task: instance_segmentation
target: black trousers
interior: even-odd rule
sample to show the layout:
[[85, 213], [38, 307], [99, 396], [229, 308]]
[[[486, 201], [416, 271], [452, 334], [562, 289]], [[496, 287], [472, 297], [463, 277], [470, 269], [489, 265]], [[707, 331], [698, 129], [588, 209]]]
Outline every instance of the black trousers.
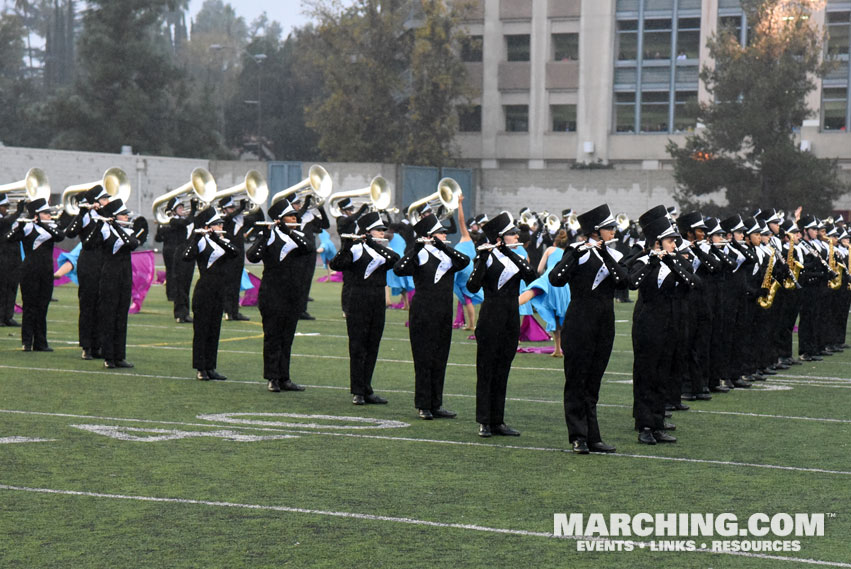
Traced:
[[477, 371], [476, 402], [476, 419], [479, 424], [498, 425], [504, 423], [504, 412], [508, 378], [511, 365], [515, 356], [519, 340], [520, 320], [516, 296], [508, 299], [500, 298], [490, 299], [486, 297], [482, 305], [475, 332], [477, 343], [476, 367]]
[[597, 419], [597, 406], [601, 381], [610, 357], [615, 335], [614, 310], [612, 300], [592, 297], [574, 299], [567, 308], [561, 338], [561, 347], [564, 354], [564, 413], [570, 441], [584, 439], [591, 443], [602, 442]]
[[244, 254], [241, 250], [237, 257], [226, 259], [226, 281], [224, 299], [224, 312], [232, 317], [237, 315], [239, 311], [239, 298], [242, 275], [245, 262]]
[[373, 394], [371, 382], [376, 363], [385, 322], [385, 300], [383, 287], [351, 287], [352, 302], [346, 320], [349, 342], [350, 368], [350, 389], [352, 394], [365, 396]]
[[662, 299], [658, 302], [643, 303], [640, 296], [633, 317], [632, 337], [634, 357], [633, 372], [633, 383], [634, 401], [633, 414], [635, 421], [635, 427], [639, 430], [646, 428], [658, 430], [663, 428], [666, 397], [666, 389], [672, 375], [674, 354], [671, 348], [670, 339], [676, 329], [677, 317], [673, 299]]
[[46, 348], [48, 344], [46, 336], [47, 330], [47, 314], [54, 287], [52, 262], [48, 259], [46, 263], [39, 256], [30, 263], [24, 263], [22, 273], [21, 287], [22, 305], [23, 310], [22, 319], [21, 337], [23, 346], [38, 349]]
[[450, 350], [452, 333], [452, 301], [450, 292], [450, 297], [436, 298], [429, 298], [424, 294], [415, 295], [410, 309], [409, 333], [415, 373], [415, 408], [420, 409], [439, 409], [442, 405], [443, 393], [447, 363]]
[[175, 300], [177, 281], [175, 273], [175, 264], [182, 261], [174, 259], [178, 247], [174, 245], [168, 245], [164, 244], [162, 254], [165, 267], [166, 277], [166, 296], [168, 301], [172, 302]]
[[291, 350], [300, 314], [296, 309], [295, 303], [296, 299], [292, 297], [282, 298], [274, 296], [280, 293], [280, 287], [265, 287], [261, 285], [258, 303], [262, 321], [264, 335], [263, 348], [264, 378], [268, 380], [286, 381], [290, 379], [290, 372]]
[[800, 312], [802, 303], [802, 297], [801, 290], [785, 290], [780, 293], [783, 297], [782, 308], [782, 312], [779, 325], [779, 342], [781, 346], [780, 353], [780, 357], [789, 358], [793, 357], [793, 348], [794, 328]]
[[173, 269], [174, 271], [174, 308], [173, 313], [175, 318], [184, 318], [190, 315], [190, 296], [192, 279], [194, 275], [195, 267], [195, 262], [183, 261], [179, 249], [175, 252]]
[[131, 301], [132, 279], [132, 269], [129, 255], [113, 259], [107, 259], [104, 264], [99, 295], [98, 318], [101, 352], [105, 360], [119, 361], [126, 358], [126, 346], [128, 313]]
[[222, 321], [225, 293], [223, 280], [220, 275], [208, 275], [200, 278], [196, 284], [192, 300], [193, 320], [193, 368], [200, 370], [210, 370], [217, 368], [217, 353]]
[[4, 254], [0, 257], [0, 261], [2, 268], [0, 271], [0, 323], [6, 322], [14, 318], [15, 313], [14, 310], [21, 272], [20, 244], [16, 242], [11, 254]]
[[820, 296], [821, 292], [820, 288], [826, 285], [820, 282], [817, 286], [811, 287], [805, 287], [801, 292], [801, 303], [799, 329], [799, 355], [813, 355], [818, 353], [821, 349], [819, 342], [819, 338], [818, 327], [822, 324], [819, 320], [820, 316], [821, 301]]
[[88, 250], [83, 249], [80, 253], [77, 264], [79, 314], [78, 319], [78, 334], [79, 344], [82, 348], [98, 350], [101, 346], [101, 340], [98, 325], [99, 297], [101, 286], [101, 273], [103, 266], [103, 256], [100, 249]]

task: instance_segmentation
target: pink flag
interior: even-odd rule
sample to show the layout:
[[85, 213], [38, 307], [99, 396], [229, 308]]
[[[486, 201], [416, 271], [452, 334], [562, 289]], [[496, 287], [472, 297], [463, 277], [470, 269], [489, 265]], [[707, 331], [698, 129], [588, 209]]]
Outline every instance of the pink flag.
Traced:
[[552, 338], [549, 335], [532, 315], [525, 315], [522, 320], [519, 341], [536, 342], [548, 341]]
[[[53, 247], [54, 274], [58, 269], [58, 259], [60, 255], [67, 252], [57, 247]], [[54, 280], [54, 286], [60, 286], [71, 282], [71, 279], [67, 275]]]
[[243, 297], [239, 301], [240, 306], [256, 306], [258, 303], [258, 297], [261, 279], [248, 271], [248, 276], [253, 286], [253, 288], [244, 291]]
[[155, 260], [154, 251], [146, 251], [134, 252], [131, 254], [132, 272], [132, 281], [131, 304], [128, 314], [134, 314], [139, 312], [150, 288], [153, 282], [155, 273]]

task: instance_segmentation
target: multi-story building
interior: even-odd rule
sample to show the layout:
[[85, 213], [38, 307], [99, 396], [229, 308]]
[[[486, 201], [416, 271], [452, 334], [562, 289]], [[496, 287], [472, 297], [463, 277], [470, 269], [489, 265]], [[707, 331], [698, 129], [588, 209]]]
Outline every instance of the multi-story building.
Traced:
[[[738, 0], [474, 0], [465, 22], [471, 41], [461, 50], [475, 94], [474, 106], [462, 114], [458, 144], [469, 165], [484, 168], [564, 169], [575, 163], [614, 163], [622, 167], [665, 168], [669, 159], [664, 147], [670, 138], [681, 143], [687, 133], [698, 127], [688, 101], [709, 99], [699, 77], [700, 67], [708, 61], [707, 39], [722, 26], [733, 26], [743, 42], [747, 41], [748, 23]], [[838, 157], [845, 168], [851, 168], [849, 83], [851, 28], [851, 1], [827, 0], [824, 10], [814, 15], [814, 22], [830, 33], [827, 49], [840, 63], [808, 98], [814, 116], [800, 127], [800, 144], [822, 157]]]

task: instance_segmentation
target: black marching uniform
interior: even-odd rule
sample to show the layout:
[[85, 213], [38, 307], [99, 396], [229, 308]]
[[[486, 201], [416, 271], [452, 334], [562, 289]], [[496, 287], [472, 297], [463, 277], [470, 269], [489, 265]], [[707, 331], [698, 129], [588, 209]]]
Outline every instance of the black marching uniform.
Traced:
[[47, 313], [53, 290], [53, 246], [64, 239], [64, 233], [51, 222], [38, 221], [38, 212], [50, 210], [45, 199], [39, 198], [27, 204], [28, 216], [37, 221], [22, 221], [18, 218], [6, 238], [10, 242], [22, 242], [25, 257], [21, 269], [22, 322], [21, 337], [24, 351], [52, 351], [47, 342]]
[[299, 257], [296, 261], [296, 267], [301, 279], [301, 284], [300, 288], [302, 295], [299, 305], [295, 308], [299, 310], [299, 316], [303, 319], [312, 319], [307, 310], [309, 295], [315, 273], [317, 256], [316, 247], [316, 235], [325, 229], [330, 228], [330, 223], [323, 206], [315, 208], [316, 213], [310, 210], [312, 199], [309, 195], [302, 204], [302, 212], [300, 216], [302, 232], [309, 248], [307, 254]]
[[[477, 372], [476, 405], [476, 419], [479, 424], [479, 436], [488, 437], [493, 434], [508, 435], [520, 435], [517, 431], [505, 425], [504, 412], [508, 377], [518, 344], [520, 323], [518, 297], [521, 279], [529, 284], [537, 277], [536, 271], [525, 260], [504, 244], [497, 248], [478, 251], [467, 285], [468, 290], [474, 293], [484, 288], [484, 297], [475, 331], [477, 346], [476, 366]], [[502, 212], [484, 225], [484, 231], [492, 242], [516, 230], [508, 214]]]
[[[195, 233], [182, 253], [183, 262], [197, 262], [200, 276], [195, 286], [192, 299], [193, 323], [193, 366], [197, 371], [196, 378], [200, 380], [224, 379], [216, 370], [218, 345], [225, 300], [228, 275], [225, 259], [235, 257], [238, 253], [237, 249], [226, 239], [214, 232], [207, 234]], [[213, 208], [206, 208], [196, 217], [195, 226], [200, 228], [215, 223], [222, 223], [221, 218]]]
[[227, 207], [236, 206], [235, 212], [224, 215], [224, 222], [223, 227], [226, 237], [237, 251], [237, 256], [228, 258], [225, 262], [226, 266], [227, 278], [224, 309], [226, 320], [249, 320], [239, 312], [239, 297], [245, 261], [245, 234], [247, 229], [253, 226], [256, 221], [262, 221], [264, 217], [263, 211], [259, 209], [254, 213], [244, 213], [248, 206], [247, 200], [243, 200], [236, 205], [230, 197], [220, 199], [219, 207], [222, 211]]
[[368, 236], [361, 242], [356, 243], [351, 239], [343, 239], [340, 249], [329, 264], [331, 269], [339, 271], [349, 271], [349, 304], [346, 314], [346, 322], [349, 341], [350, 369], [350, 389], [353, 396], [353, 403], [359, 405], [366, 403], [386, 403], [386, 400], [374, 394], [372, 386], [372, 378], [384, 329], [386, 304], [385, 299], [386, 274], [399, 259], [399, 255], [389, 248], [379, 244], [368, 235], [370, 230], [385, 227], [378, 213], [371, 212], [358, 219], [359, 232]]
[[274, 225], [261, 232], [247, 253], [248, 260], [253, 263], [263, 262], [264, 268], [258, 296], [258, 305], [262, 320], [264, 336], [263, 348], [264, 378], [268, 381], [267, 390], [274, 392], [284, 390], [299, 391], [304, 388], [291, 381], [290, 374], [291, 349], [300, 313], [299, 309], [302, 293], [298, 272], [294, 269], [296, 258], [309, 254], [309, 246], [302, 232], [289, 228], [283, 220], [285, 216], [297, 216], [288, 199], [281, 199], [269, 209], [270, 219], [282, 221], [279, 225]]
[[[99, 278], [100, 288], [98, 294], [97, 321], [100, 338], [100, 345], [105, 368], [134, 367], [126, 361], [126, 345], [128, 314], [131, 302], [132, 282], [132, 269], [131, 252], [139, 246], [139, 241], [131, 228], [122, 226], [115, 222], [100, 220], [95, 225], [95, 229], [87, 234], [83, 245], [100, 249], [103, 261]], [[124, 208], [122, 200], [118, 199], [111, 202], [101, 210], [101, 216], [107, 218], [123, 213], [130, 213]]]
[[[340, 215], [336, 220], [336, 227], [338, 236], [345, 234], [354, 234], [357, 229], [357, 221], [363, 214], [367, 212], [368, 204], [363, 204], [358, 210], [350, 215]], [[342, 270], [342, 276], [341, 305], [344, 316], [348, 314], [348, 308], [350, 304], [351, 290], [351, 282], [353, 278], [347, 270]], [[349, 210], [353, 208], [351, 198], [345, 198], [339, 202], [338, 206], [341, 211]]]
[[444, 382], [452, 335], [454, 274], [468, 266], [470, 258], [448, 246], [434, 235], [445, 230], [436, 217], [430, 215], [418, 222], [414, 228], [420, 237], [432, 237], [432, 242], [428, 244], [418, 241], [393, 268], [398, 276], [413, 276], [416, 293], [411, 301], [409, 325], [409, 333], [415, 372], [415, 406], [422, 418], [429, 419], [435, 417], [454, 417], [454, 413], [442, 409]]
[[[14, 311], [22, 264], [21, 247], [19, 242], [11, 242], [5, 237], [12, 229], [16, 219], [23, 211], [24, 202], [20, 201], [17, 211], [0, 218], [0, 265], [2, 269], [0, 273], [0, 325], [11, 326], [19, 326], [18, 322], [14, 320]], [[8, 198], [4, 195], [0, 195], [0, 205], [9, 205]]]
[[[585, 244], [575, 243], [567, 247], [562, 258], [549, 274], [550, 283], [554, 286], [570, 285], [571, 301], [565, 314], [561, 337], [561, 348], [564, 354], [564, 412], [570, 441], [576, 452], [585, 453], [589, 450], [616, 450], [603, 444], [597, 419], [597, 406], [601, 381], [610, 357], [615, 335], [614, 296], [616, 290], [627, 287], [627, 271], [619, 262], [623, 256], [620, 252], [605, 245], [596, 248], [597, 241], [589, 239], [590, 250]], [[584, 234], [588, 236], [602, 228], [614, 228], [616, 223], [607, 204], [578, 216]]]

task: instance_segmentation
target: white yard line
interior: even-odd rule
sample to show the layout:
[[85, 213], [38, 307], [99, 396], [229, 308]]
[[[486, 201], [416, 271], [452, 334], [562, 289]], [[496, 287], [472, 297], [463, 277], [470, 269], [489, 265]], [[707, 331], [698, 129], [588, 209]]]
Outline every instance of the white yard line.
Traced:
[[[570, 536], [558, 537], [551, 533], [476, 525], [424, 520], [408, 517], [399, 517], [352, 512], [312, 509], [287, 506], [240, 503], [182, 498], [145, 496], [29, 487], [0, 484], [0, 490], [56, 495], [131, 501], [201, 506], [217, 508], [229, 508], [302, 514], [317, 516], [381, 522], [486, 533], [552, 539], [610, 541], [604, 539], [579, 536]], [[744, 552], [713, 551], [699, 549], [694, 552], [718, 554], [834, 567], [851, 568], [851, 564], [839, 562]], [[636, 544], [648, 545], [649, 542], [629, 540]]]

